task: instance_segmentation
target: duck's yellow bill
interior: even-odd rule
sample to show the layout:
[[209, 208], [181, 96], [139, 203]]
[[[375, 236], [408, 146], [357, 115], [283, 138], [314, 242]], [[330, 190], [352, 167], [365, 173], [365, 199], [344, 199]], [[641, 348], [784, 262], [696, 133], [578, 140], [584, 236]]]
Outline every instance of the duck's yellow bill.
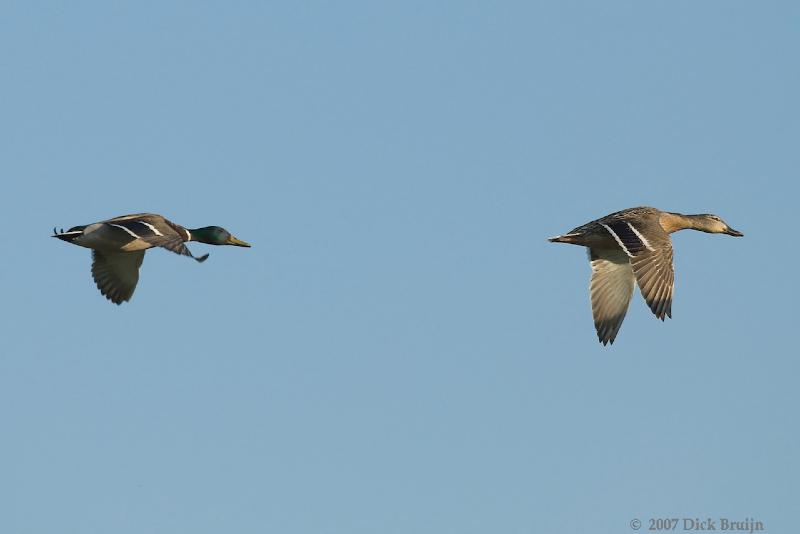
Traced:
[[237, 238], [231, 235], [227, 242], [228, 245], [231, 245], [245, 247], [250, 247], [252, 246], [248, 243]]

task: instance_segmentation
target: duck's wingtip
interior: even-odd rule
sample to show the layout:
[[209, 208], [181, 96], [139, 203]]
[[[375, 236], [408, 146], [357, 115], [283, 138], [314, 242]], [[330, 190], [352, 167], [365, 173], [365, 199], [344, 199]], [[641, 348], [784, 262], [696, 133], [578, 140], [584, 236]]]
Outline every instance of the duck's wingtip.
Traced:
[[613, 345], [615, 338], [616, 337], [607, 337], [602, 335], [598, 335], [598, 339], [600, 343], [604, 346], [611, 345]]

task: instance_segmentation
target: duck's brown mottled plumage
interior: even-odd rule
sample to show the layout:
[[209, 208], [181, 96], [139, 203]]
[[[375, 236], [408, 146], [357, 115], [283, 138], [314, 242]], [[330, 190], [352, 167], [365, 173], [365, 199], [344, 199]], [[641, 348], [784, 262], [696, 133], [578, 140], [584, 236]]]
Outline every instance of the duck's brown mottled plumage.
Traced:
[[682, 229], [693, 229], [711, 233], [724, 233], [735, 236], [744, 235], [730, 227], [715, 214], [687, 215], [663, 211], [650, 207], [637, 207], [616, 212], [578, 227], [563, 235], [550, 238], [551, 242], [568, 243], [587, 247], [592, 268], [590, 288], [593, 316], [599, 340], [604, 344], [613, 343], [624, 319], [636, 283], [652, 312], [663, 321], [665, 317], [670, 317], [674, 283], [673, 250], [669, 234]]

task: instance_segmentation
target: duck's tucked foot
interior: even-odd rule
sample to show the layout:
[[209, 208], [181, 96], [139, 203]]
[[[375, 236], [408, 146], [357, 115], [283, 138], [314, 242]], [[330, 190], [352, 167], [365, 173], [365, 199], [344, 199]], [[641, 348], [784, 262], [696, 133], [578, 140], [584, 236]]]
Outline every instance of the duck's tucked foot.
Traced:
[[196, 257], [192, 256], [198, 263], [201, 263], [205, 261], [209, 256], [208, 252], [207, 254], [204, 255], [200, 257]]

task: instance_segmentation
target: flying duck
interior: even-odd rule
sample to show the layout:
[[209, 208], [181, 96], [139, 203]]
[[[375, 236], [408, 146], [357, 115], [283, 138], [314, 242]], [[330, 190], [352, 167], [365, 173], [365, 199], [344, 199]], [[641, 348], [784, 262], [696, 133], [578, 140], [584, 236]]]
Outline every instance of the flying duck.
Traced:
[[574, 244], [587, 247], [592, 270], [590, 286], [592, 311], [599, 341], [604, 345], [613, 343], [624, 319], [633, 293], [634, 283], [637, 283], [646, 302], [656, 317], [663, 321], [666, 316], [671, 318], [671, 308], [674, 282], [673, 251], [669, 234], [686, 228], [711, 233], [722, 233], [741, 238], [742, 233], [732, 228], [717, 215], [709, 214], [686, 215], [672, 212], [666, 212], [650, 207], [635, 207], [616, 212], [578, 227], [565, 234], [550, 238], [551, 242]]
[[91, 224], [72, 227], [67, 232], [53, 230], [55, 237], [67, 242], [92, 249], [92, 276], [102, 295], [112, 302], [118, 305], [131, 299], [139, 279], [139, 268], [143, 261], [145, 250], [154, 247], [161, 247], [181, 255], [189, 256], [199, 262], [206, 261], [208, 254], [198, 257], [194, 257], [184, 242], [195, 241], [216, 245], [230, 245], [247, 247], [251, 245], [233, 236], [226, 230], [216, 225], [194, 229], [187, 229], [157, 214], [142, 213], [122, 216]]

